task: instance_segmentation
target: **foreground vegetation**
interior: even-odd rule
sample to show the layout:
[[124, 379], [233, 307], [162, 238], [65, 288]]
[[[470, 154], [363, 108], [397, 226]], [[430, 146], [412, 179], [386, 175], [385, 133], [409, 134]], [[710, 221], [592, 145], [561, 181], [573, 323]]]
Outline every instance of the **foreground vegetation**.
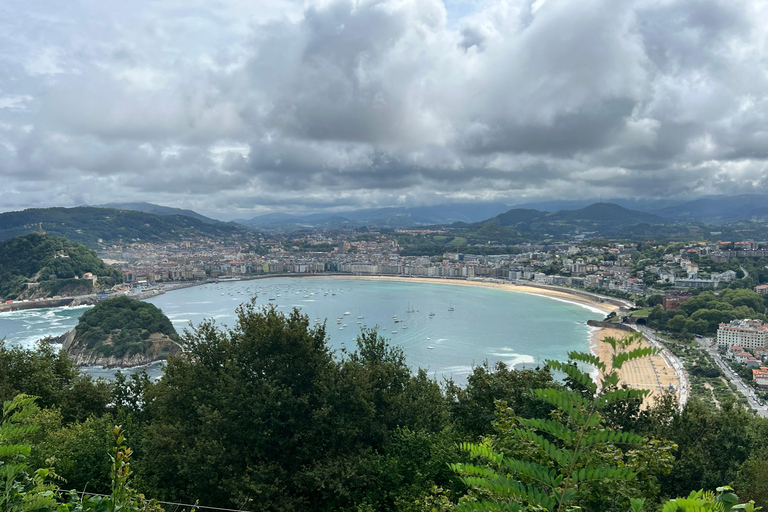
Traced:
[[[107, 495], [99, 510], [117, 510], [117, 498], [123, 510], [149, 510], [157, 505], [141, 499], [138, 492], [163, 501], [255, 511], [280, 510], [417, 511], [461, 509], [470, 510], [566, 510], [576, 506], [593, 511], [684, 510], [685, 500], [664, 504], [669, 499], [731, 483], [741, 499], [764, 503], [768, 497], [767, 421], [727, 402], [714, 411], [694, 399], [680, 412], [673, 396], [665, 396], [651, 409], [641, 410], [642, 393], [620, 389], [612, 375], [605, 375], [600, 390], [578, 367], [556, 363], [543, 368], [516, 371], [501, 364], [477, 366], [464, 386], [431, 380], [423, 370], [411, 372], [400, 349], [391, 346], [374, 331], [363, 331], [353, 352], [332, 353], [325, 341], [325, 330], [297, 312], [285, 316], [272, 309], [258, 310], [248, 304], [239, 310], [237, 324], [227, 331], [208, 321], [183, 337], [187, 352], [169, 360], [164, 377], [153, 383], [142, 372], [110, 383], [82, 376], [67, 357], [44, 344], [33, 352], [0, 345], [0, 399], [11, 404], [3, 419], [5, 438], [0, 435], [0, 474], [15, 502], [13, 510], [76, 510], [89, 500], [53, 492], [53, 486]], [[736, 502], [727, 488], [714, 495], [696, 494], [686, 499], [716, 502], [722, 511]], [[630, 341], [618, 346], [614, 365], [645, 353], [635, 351]], [[24, 508], [23, 502], [38, 497], [49, 499], [47, 507]], [[573, 353], [574, 361], [600, 364], [589, 354]], [[122, 472], [114, 463], [128, 457], [131, 466]], [[128, 451], [123, 432], [130, 438], [132, 451]]]

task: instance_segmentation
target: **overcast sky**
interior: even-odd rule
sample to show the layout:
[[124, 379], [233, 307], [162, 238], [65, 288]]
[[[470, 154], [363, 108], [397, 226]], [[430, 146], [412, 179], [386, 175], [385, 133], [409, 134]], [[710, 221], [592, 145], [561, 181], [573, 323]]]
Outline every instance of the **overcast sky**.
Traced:
[[329, 209], [499, 200], [510, 204], [546, 198], [685, 197], [723, 193], [768, 192], [768, 3], [763, 0], [370, 0], [130, 0], [3, 0], [0, 4], [0, 210], [144, 200], [230, 218], [277, 211], [302, 212]]

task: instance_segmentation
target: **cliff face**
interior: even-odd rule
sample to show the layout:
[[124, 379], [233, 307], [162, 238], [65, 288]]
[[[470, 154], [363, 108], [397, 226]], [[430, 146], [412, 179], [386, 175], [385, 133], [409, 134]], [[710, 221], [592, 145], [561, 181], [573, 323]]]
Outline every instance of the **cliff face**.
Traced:
[[168, 337], [159, 333], [154, 333], [149, 337], [153, 344], [142, 354], [127, 354], [123, 357], [105, 356], [84, 346], [76, 336], [76, 329], [73, 330], [57, 338], [53, 338], [51, 342], [63, 344], [61, 349], [65, 351], [77, 366], [99, 366], [105, 368], [127, 368], [146, 365], [158, 361], [167, 359], [168, 356], [177, 354], [181, 351], [180, 346]]

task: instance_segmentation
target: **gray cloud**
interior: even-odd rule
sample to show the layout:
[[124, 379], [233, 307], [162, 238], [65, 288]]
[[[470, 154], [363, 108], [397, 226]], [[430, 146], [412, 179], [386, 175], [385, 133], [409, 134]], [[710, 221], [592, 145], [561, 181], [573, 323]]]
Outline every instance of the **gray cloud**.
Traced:
[[106, 196], [122, 200], [146, 200], [239, 217], [269, 211], [421, 204], [473, 199], [509, 201], [534, 197], [665, 196], [768, 191], [766, 164], [768, 141], [768, 77], [765, 72], [768, 7], [758, 0], [586, 0], [578, 3], [565, 0], [411, 0], [316, 0], [303, 5], [287, 0], [267, 2], [199, 0], [110, 4], [89, 0], [69, 3], [8, 1], [0, 9], [0, 209], [104, 202]]

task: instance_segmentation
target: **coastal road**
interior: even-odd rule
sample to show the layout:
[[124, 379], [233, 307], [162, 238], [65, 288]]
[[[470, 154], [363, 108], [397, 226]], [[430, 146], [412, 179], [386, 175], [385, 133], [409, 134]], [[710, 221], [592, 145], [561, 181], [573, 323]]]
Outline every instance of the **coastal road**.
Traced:
[[[700, 339], [700, 346], [708, 352], [724, 374], [737, 388], [742, 395], [746, 397], [750, 406], [760, 417], [768, 417], [768, 407], [759, 403], [755, 394], [754, 390], [747, 386], [742, 380], [722, 359], [713, 340], [708, 338]], [[662, 354], [669, 359], [667, 360], [675, 370], [680, 380], [680, 404], [682, 408], [687, 401], [690, 395], [690, 385], [687, 373], [684, 368], [682, 361], [664, 347], [663, 341], [657, 338], [653, 330], [644, 326], [636, 326], [653, 345], [663, 350]]]
[[768, 407], [760, 404], [754, 390], [745, 384], [739, 375], [737, 375], [725, 361], [721, 357], [717, 348], [716, 344], [712, 338], [705, 338], [701, 340], [700, 346], [705, 349], [717, 364], [723, 373], [737, 388], [740, 393], [747, 398], [750, 407], [754, 410], [762, 417], [768, 417]]

